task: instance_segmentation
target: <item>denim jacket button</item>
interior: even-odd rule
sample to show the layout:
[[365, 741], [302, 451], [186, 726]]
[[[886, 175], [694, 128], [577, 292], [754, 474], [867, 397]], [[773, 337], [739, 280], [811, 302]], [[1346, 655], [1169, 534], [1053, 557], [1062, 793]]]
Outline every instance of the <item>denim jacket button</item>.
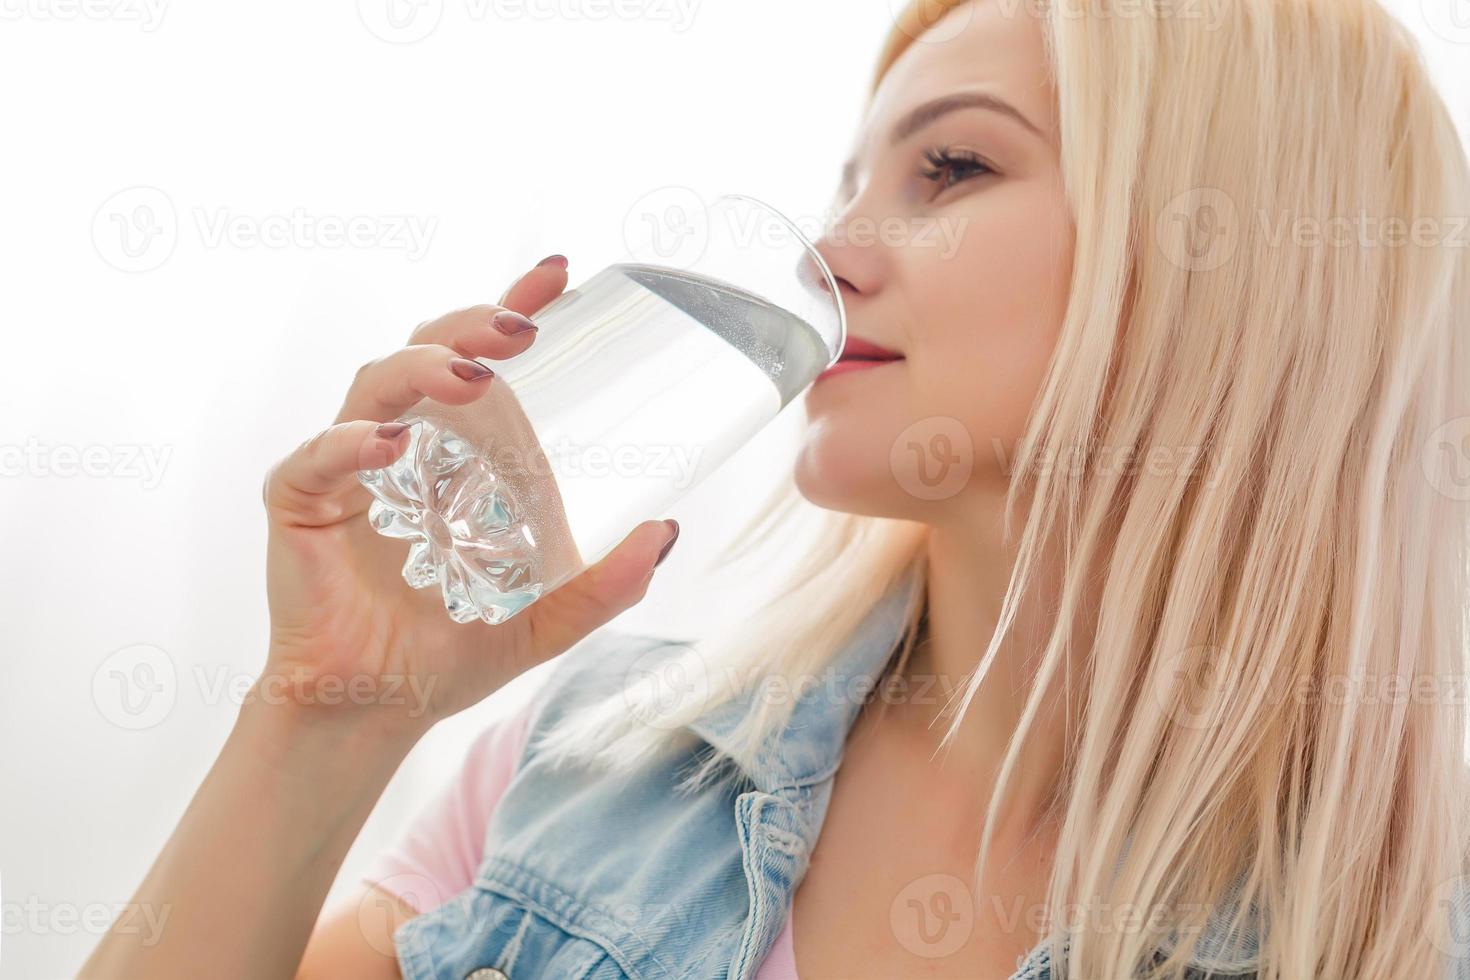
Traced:
[[474, 970], [465, 977], [465, 980], [510, 980], [509, 976], [501, 970], [487, 967]]

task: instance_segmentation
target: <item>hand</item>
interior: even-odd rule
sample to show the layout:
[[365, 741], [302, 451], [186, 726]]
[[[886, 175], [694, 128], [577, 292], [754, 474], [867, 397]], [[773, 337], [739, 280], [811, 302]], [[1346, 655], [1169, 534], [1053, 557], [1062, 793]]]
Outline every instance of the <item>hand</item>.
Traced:
[[266, 669], [252, 694], [333, 711], [369, 710], [389, 723], [419, 730], [480, 700], [529, 667], [556, 656], [644, 596], [660, 554], [677, 534], [677, 526], [657, 520], [639, 525], [606, 557], [503, 624], [455, 623], [446, 615], [439, 589], [412, 590], [401, 577], [406, 545], [374, 533], [365, 515], [372, 498], [356, 477], [357, 470], [383, 467], [402, 454], [410, 439], [404, 426], [392, 422], [424, 397], [448, 405], [468, 405], [500, 381], [471, 358], [505, 359], [525, 351], [534, 341], [535, 328], [507, 334], [496, 326], [528, 326], [526, 317], [559, 296], [568, 282], [563, 260], [552, 258], [533, 268], [511, 286], [498, 306], [482, 305], [453, 312], [418, 326], [406, 347], [360, 368], [336, 420], [272, 468], [262, 490], [269, 520], [267, 579], [272, 638]]

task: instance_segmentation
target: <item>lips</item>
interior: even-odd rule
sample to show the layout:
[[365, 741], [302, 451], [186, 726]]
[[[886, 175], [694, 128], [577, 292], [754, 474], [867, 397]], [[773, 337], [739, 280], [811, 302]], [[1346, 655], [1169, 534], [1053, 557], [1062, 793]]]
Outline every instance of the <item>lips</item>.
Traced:
[[846, 339], [840, 360], [888, 361], [902, 359], [904, 355], [872, 343], [849, 335]]
[[841, 356], [837, 362], [818, 375], [817, 382], [831, 376], [876, 368], [888, 364], [903, 360], [904, 356], [897, 352], [849, 335], [846, 340]]

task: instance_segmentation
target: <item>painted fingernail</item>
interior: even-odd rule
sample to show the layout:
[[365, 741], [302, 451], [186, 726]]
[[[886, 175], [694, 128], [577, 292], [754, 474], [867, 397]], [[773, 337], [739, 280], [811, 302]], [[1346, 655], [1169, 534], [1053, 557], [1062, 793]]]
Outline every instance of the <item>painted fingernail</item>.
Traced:
[[535, 324], [526, 317], [513, 311], [500, 311], [492, 317], [491, 323], [500, 333], [511, 336], [537, 329]]
[[409, 427], [406, 423], [400, 422], [391, 422], [378, 425], [375, 430], [376, 435], [381, 438], [389, 441], [394, 440], [407, 431]]
[[476, 381], [483, 380], [493, 377], [494, 373], [491, 369], [476, 361], [463, 358], [455, 358], [450, 361], [451, 371], [459, 378], [466, 381]]
[[662, 563], [669, 553], [679, 536], [680, 528], [678, 522], [672, 519], [668, 519], [664, 522], [672, 527], [672, 535], [659, 554], [654, 566], [656, 568]]
[[568, 268], [569, 263], [566, 256], [559, 254], [554, 254], [545, 258], [538, 263], [538, 267], [550, 265], [556, 265], [564, 269]]

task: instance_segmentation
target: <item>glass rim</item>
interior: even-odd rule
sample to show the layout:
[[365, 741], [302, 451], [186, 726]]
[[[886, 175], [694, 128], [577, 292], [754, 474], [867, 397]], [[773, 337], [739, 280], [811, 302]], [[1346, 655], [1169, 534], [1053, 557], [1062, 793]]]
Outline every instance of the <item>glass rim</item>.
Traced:
[[847, 329], [845, 305], [833, 273], [815, 245], [794, 222], [778, 209], [763, 200], [742, 193], [725, 193], [716, 198], [715, 204], [725, 201], [747, 202], [761, 208], [781, 222], [803, 247], [816, 264], [829, 288], [837, 314], [837, 337], [827, 368], [835, 365], [842, 355], [847, 340]]

